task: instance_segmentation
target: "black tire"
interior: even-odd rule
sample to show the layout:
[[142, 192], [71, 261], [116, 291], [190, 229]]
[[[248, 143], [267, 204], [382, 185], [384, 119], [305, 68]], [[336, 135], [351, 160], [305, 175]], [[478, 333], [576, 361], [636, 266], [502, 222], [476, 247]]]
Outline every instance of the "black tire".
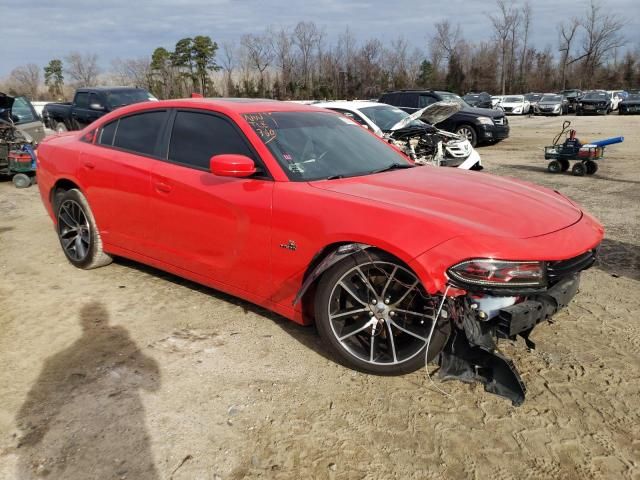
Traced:
[[570, 167], [570, 163], [569, 160], [563, 159], [561, 160], [559, 160], [559, 161], [561, 165], [561, 170], [562, 172], [566, 172], [569, 168]]
[[63, 122], [57, 122], [55, 125], [55, 131], [58, 133], [63, 133], [68, 131], [68, 130], [66, 126]]
[[472, 125], [468, 124], [459, 125], [454, 133], [461, 135], [467, 139], [475, 149], [477, 145], [477, 134], [475, 129]]
[[547, 168], [550, 173], [560, 173], [562, 170], [562, 164], [557, 160], [554, 160], [550, 161]]
[[573, 167], [572, 170], [572, 174], [575, 176], [584, 176], [586, 172], [586, 167], [583, 162], [576, 162]]
[[12, 178], [12, 181], [15, 187], [18, 188], [22, 189], [23, 188], [27, 188], [31, 186], [31, 177], [23, 173], [17, 173], [19, 174], [15, 174]]
[[[401, 262], [389, 255], [371, 250], [367, 250], [350, 256], [324, 273], [319, 283], [315, 299], [315, 312], [316, 326], [319, 334], [329, 349], [343, 365], [357, 370], [378, 375], [398, 375], [411, 372], [425, 366], [425, 354], [426, 342], [441, 298], [427, 295], [413, 272]], [[444, 347], [451, 332], [451, 324], [449, 320], [440, 319], [429, 344], [429, 360], [433, 359]], [[363, 278], [369, 282], [369, 288]]]
[[598, 165], [597, 162], [591, 160], [587, 160], [585, 163], [586, 170], [586, 174], [588, 175], [592, 175], [596, 173], [598, 169]]
[[57, 223], [57, 231], [61, 246], [68, 260], [75, 266], [82, 269], [91, 269], [107, 265], [112, 262], [112, 257], [104, 252], [99, 231], [96, 225], [95, 220], [85, 196], [78, 189], [72, 189], [56, 194], [54, 201]]

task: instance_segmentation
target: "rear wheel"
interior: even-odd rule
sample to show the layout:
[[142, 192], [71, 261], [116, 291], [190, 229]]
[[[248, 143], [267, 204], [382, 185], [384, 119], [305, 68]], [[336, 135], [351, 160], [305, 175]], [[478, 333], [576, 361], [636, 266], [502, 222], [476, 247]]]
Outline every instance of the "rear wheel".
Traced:
[[61, 122], [57, 122], [55, 126], [55, 131], [58, 133], [63, 133], [68, 131], [66, 126], [65, 124]]
[[589, 160], [585, 162], [586, 172], [587, 175], [592, 175], [596, 173], [598, 169], [598, 165], [595, 161]]
[[586, 167], [583, 162], [578, 162], [576, 163], [575, 163], [572, 169], [572, 174], [576, 176], [584, 176], [586, 172]]
[[101, 238], [92, 213], [87, 201], [83, 194], [78, 189], [71, 189], [56, 197], [55, 203], [58, 235], [62, 248], [67, 258], [74, 266], [84, 269], [96, 268], [111, 263], [112, 258], [103, 251]]
[[31, 179], [32, 178], [27, 175], [22, 173], [18, 173], [13, 176], [12, 181], [15, 187], [18, 188], [26, 188], [30, 186], [31, 184]]
[[394, 257], [373, 251], [366, 251], [354, 255], [337, 264], [324, 274], [319, 284], [315, 302], [315, 315], [318, 332], [332, 352], [346, 365], [361, 371], [383, 375], [396, 375], [415, 371], [425, 365], [425, 351], [429, 343], [429, 361], [444, 348], [450, 333], [450, 321], [442, 320], [437, 324], [429, 341], [430, 335], [437, 311], [439, 298], [428, 295], [415, 274]]

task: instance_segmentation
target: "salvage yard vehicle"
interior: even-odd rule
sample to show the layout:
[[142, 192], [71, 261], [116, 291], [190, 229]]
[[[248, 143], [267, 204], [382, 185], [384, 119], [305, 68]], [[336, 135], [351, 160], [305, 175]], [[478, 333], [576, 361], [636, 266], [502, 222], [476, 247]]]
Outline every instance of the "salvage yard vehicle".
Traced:
[[412, 372], [438, 357], [442, 377], [482, 381], [486, 390], [508, 397], [515, 405], [524, 401], [525, 389], [514, 365], [497, 350], [497, 338], [528, 337], [532, 329], [568, 304], [577, 291], [582, 270], [592, 265], [604, 231], [596, 220], [558, 192], [519, 181], [454, 168], [418, 167], [391, 145], [340, 114], [310, 106], [275, 101], [240, 99], [186, 99], [135, 104], [106, 115], [82, 131], [47, 137], [38, 149], [39, 187], [42, 200], [53, 221], [64, 254], [73, 265], [84, 270], [109, 264], [115, 255], [129, 258], [245, 299], [304, 325], [314, 323], [327, 348], [341, 361], [355, 369], [384, 376]]
[[531, 106], [528, 100], [527, 101], [523, 95], [513, 95], [509, 96], [505, 96], [500, 105], [506, 114], [524, 115], [529, 114]]
[[564, 96], [557, 94], [544, 94], [537, 104], [534, 107], [534, 114], [539, 115], [555, 115], [559, 116], [568, 113], [569, 103]]
[[612, 110], [611, 96], [604, 91], [600, 90], [598, 91], [591, 91], [584, 94], [577, 103], [576, 111], [576, 115], [595, 114], [601, 114], [605, 115], [609, 114]]
[[529, 93], [524, 95], [525, 98], [529, 103], [531, 109], [535, 108], [535, 107], [544, 94], [541, 93]]
[[0, 92], [0, 175], [10, 177], [17, 188], [28, 188], [35, 180], [35, 155], [33, 149], [44, 136], [44, 129], [35, 111], [28, 100], [24, 97], [12, 97]]
[[567, 113], [575, 113], [578, 100], [583, 94], [582, 90], [576, 89], [563, 90], [557, 93], [562, 96], [567, 100], [568, 104], [567, 109]]
[[462, 97], [465, 102], [472, 107], [477, 108], [483, 108], [492, 109], [494, 105], [493, 106], [492, 98], [490, 94], [486, 92], [471, 92]]
[[619, 115], [634, 114], [640, 114], [640, 93], [630, 93], [624, 100], [620, 102], [618, 111]]
[[504, 139], [508, 138], [510, 129], [504, 112], [498, 110], [473, 108], [466, 103], [462, 98], [455, 94], [443, 91], [419, 90], [398, 90], [383, 94], [380, 98], [380, 102], [395, 106], [411, 114], [436, 102], [456, 102], [462, 106], [461, 110], [435, 126], [441, 129], [464, 136], [474, 148], [481, 144], [495, 143]]
[[136, 103], [157, 100], [154, 96], [144, 89], [128, 87], [95, 87], [77, 89], [72, 102], [60, 103], [48, 103], [43, 109], [43, 118], [46, 126], [59, 133], [82, 129], [105, 114], [124, 106]]
[[468, 140], [458, 135], [433, 127], [461, 109], [460, 104], [439, 102], [431, 105], [411, 115], [396, 107], [376, 102], [358, 101], [317, 102], [314, 106], [329, 109], [343, 114], [399, 148], [416, 163], [479, 170], [483, 168], [479, 154], [471, 145]]

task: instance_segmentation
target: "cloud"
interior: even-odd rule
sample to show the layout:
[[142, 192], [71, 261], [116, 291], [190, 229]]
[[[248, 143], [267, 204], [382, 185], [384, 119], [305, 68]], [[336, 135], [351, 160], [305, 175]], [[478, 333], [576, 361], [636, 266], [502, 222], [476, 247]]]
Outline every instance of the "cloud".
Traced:
[[[436, 1], [412, 0], [315, 0], [311, 2], [293, 2], [289, 0], [109, 0], [100, 3], [75, 0], [58, 0], [48, 3], [38, 0], [4, 0], [0, 10], [3, 27], [3, 40], [0, 44], [0, 76], [4, 76], [16, 66], [32, 62], [43, 66], [52, 58], [61, 58], [73, 51], [97, 53], [102, 65], [107, 66], [112, 59], [148, 56], [158, 45], [171, 49], [178, 39], [199, 34], [208, 35], [218, 43], [238, 41], [242, 34], [262, 31], [269, 25], [293, 26], [299, 21], [313, 21], [324, 29], [328, 40], [333, 41], [348, 27], [359, 42], [374, 37], [387, 42], [402, 35], [413, 46], [425, 50], [435, 22], [446, 19], [455, 24], [460, 23], [465, 38], [473, 43], [491, 39], [491, 32], [488, 14], [495, 10], [495, 3], [463, 0]], [[581, 15], [587, 5], [585, 0], [537, 0], [531, 3], [533, 10], [531, 44], [540, 49], [557, 49], [557, 24], [567, 18]], [[618, 13], [630, 20], [623, 32], [632, 48], [640, 47], [640, 2], [636, 0], [609, 0], [602, 4], [605, 11]]]

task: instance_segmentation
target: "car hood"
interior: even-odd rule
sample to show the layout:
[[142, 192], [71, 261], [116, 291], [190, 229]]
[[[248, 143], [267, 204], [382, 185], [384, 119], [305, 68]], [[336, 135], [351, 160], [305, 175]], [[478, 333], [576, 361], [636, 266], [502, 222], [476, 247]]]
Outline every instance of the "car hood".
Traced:
[[427, 123], [434, 125], [443, 121], [462, 109], [462, 107], [459, 103], [440, 101], [442, 102], [437, 102], [415, 112], [397, 123], [391, 127], [390, 131], [395, 131], [403, 128], [413, 121], [418, 119]]
[[492, 118], [496, 118], [504, 116], [503, 112], [491, 109], [483, 108], [475, 108], [463, 107], [460, 111], [460, 113], [466, 113], [471, 114], [475, 116], [480, 115]]
[[474, 172], [425, 166], [364, 176], [309, 183], [314, 187], [335, 193], [367, 200], [376, 204], [385, 204], [391, 208], [421, 217], [428, 222], [445, 222], [453, 236], [477, 234], [516, 238], [528, 238], [546, 234], [568, 227], [581, 219], [583, 213], [566, 198], [554, 191], [512, 179]]

